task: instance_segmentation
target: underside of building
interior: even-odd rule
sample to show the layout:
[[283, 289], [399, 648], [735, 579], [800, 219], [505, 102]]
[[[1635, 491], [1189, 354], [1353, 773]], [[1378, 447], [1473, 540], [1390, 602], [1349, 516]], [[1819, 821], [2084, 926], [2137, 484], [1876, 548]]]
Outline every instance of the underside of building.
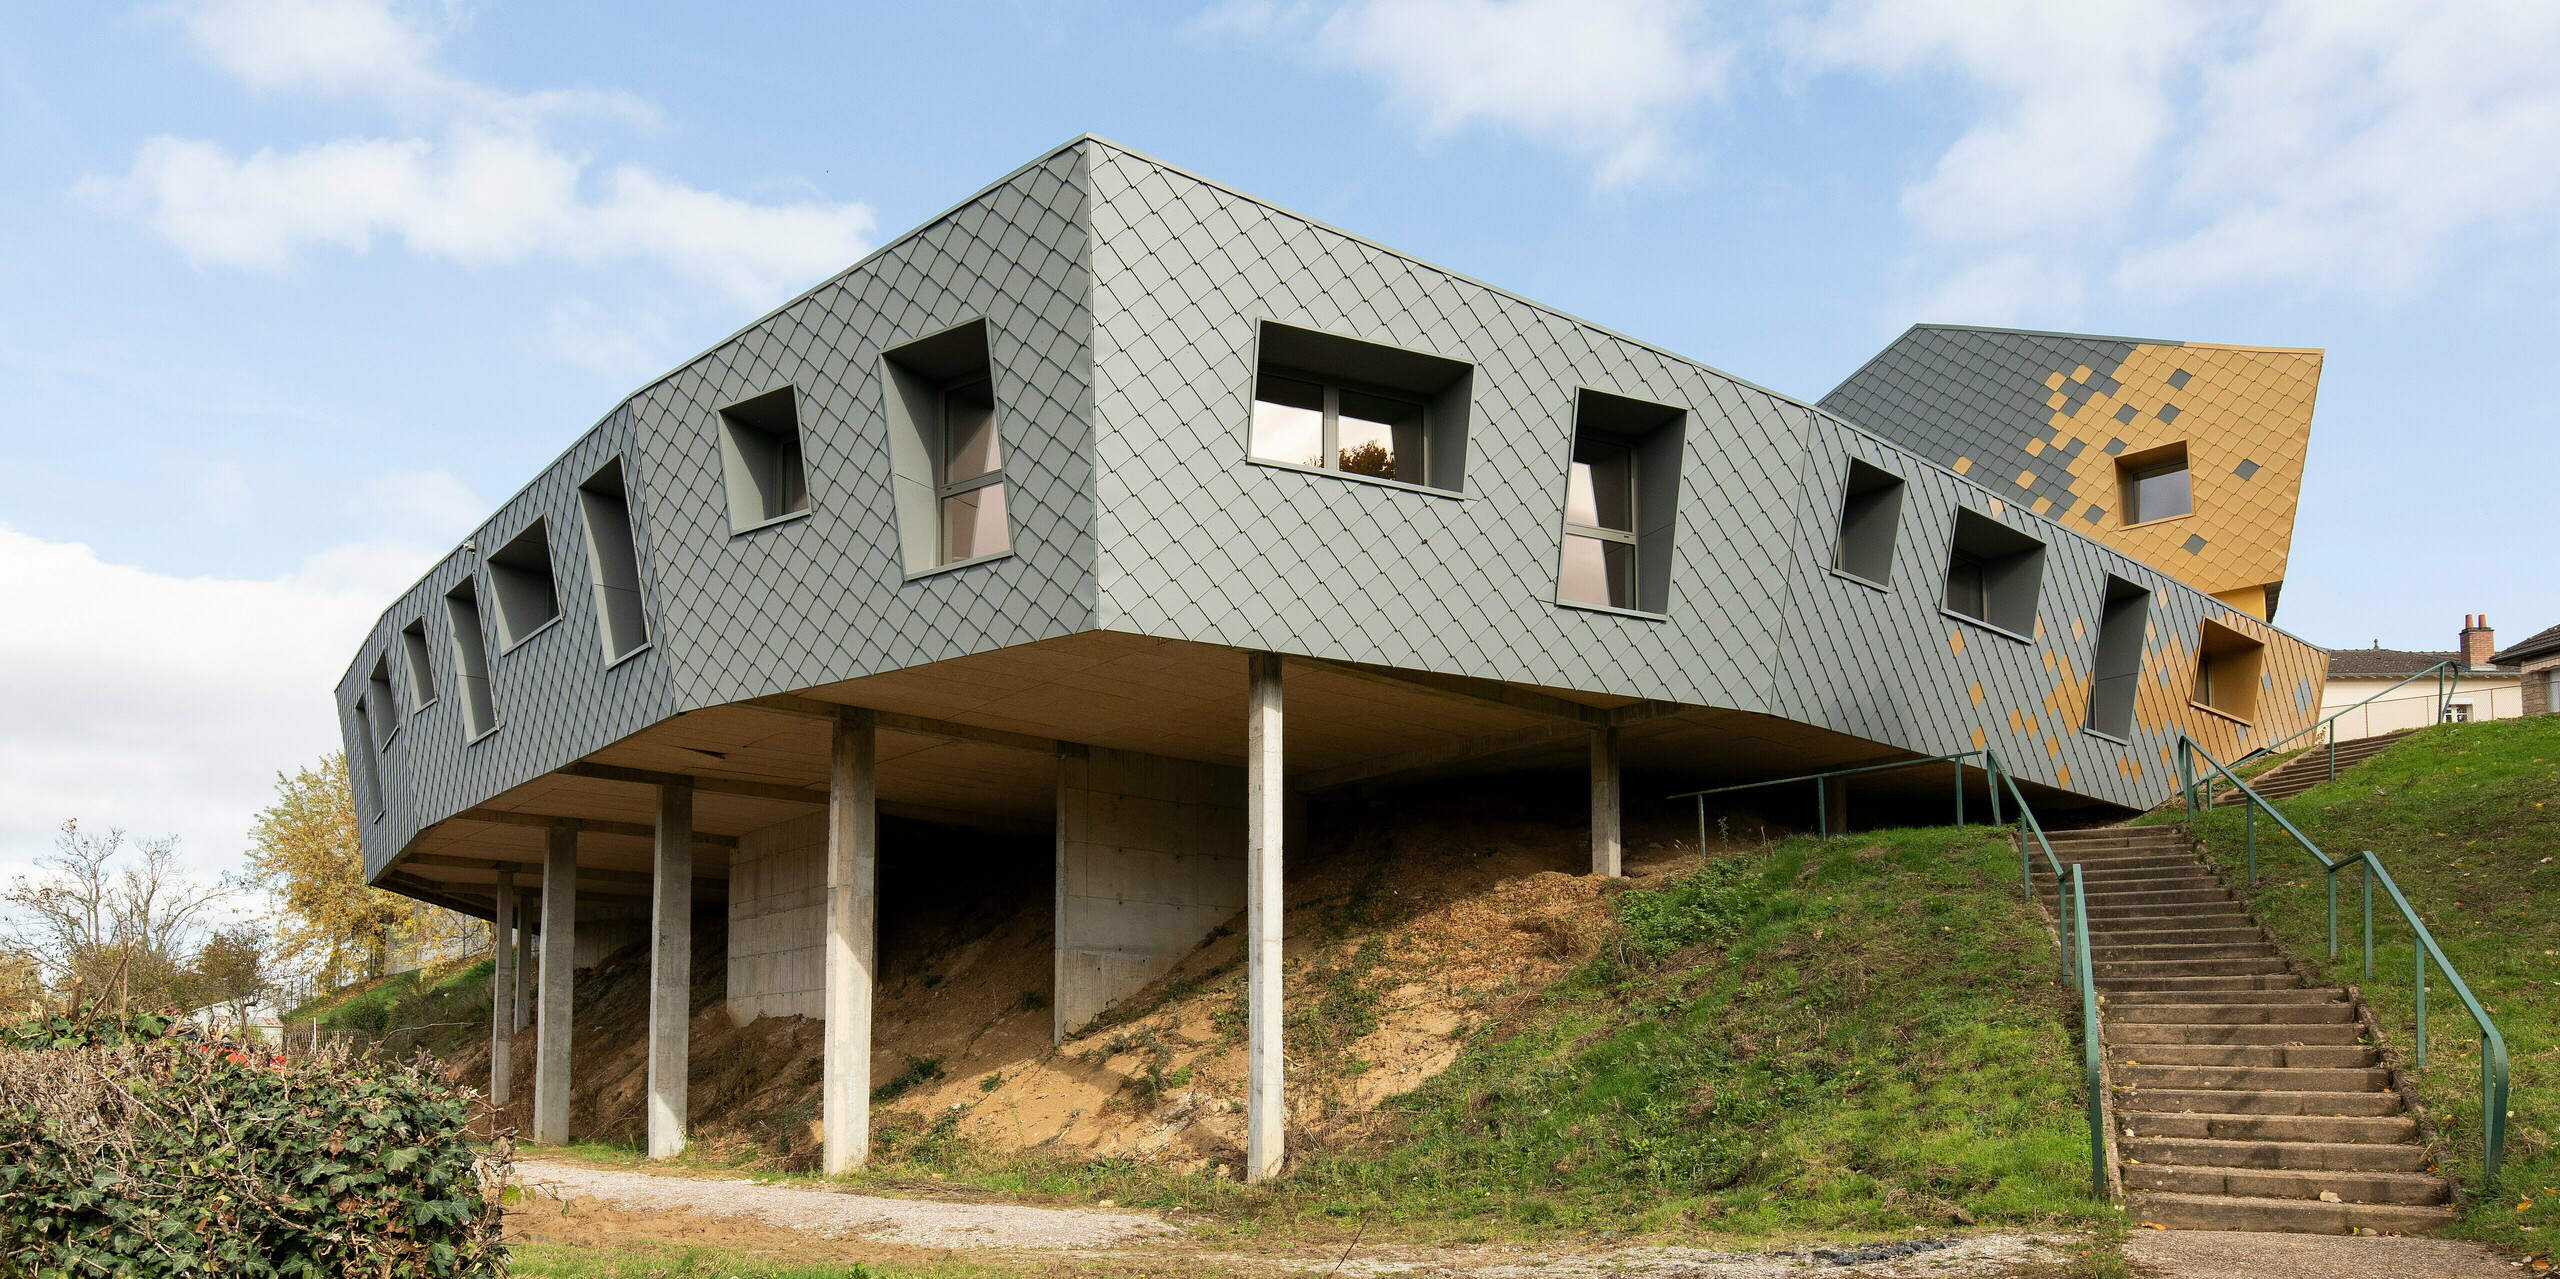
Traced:
[[[2025, 492], [1917, 446], [1284, 211], [1096, 138], [1077, 138], [630, 396], [385, 612], [337, 689], [371, 882], [541, 935], [536, 1139], [564, 1141], [570, 971], [603, 949], [647, 939], [662, 996], [651, 1014], [650, 1150], [682, 1145], [686, 969], [695, 910], [727, 912], [730, 1013], [826, 1019], [826, 1165], [864, 1158], [880, 859], [935, 859], [931, 835], [884, 847], [880, 817], [1047, 836], [1056, 846], [1055, 1029], [1063, 1034], [1148, 982], [1241, 911], [1251, 968], [1250, 1176], [1280, 1167], [1279, 890], [1285, 851], [1309, 807], [1423, 781], [1495, 773], [1588, 773], [1592, 874], [1615, 875], [1627, 778], [1712, 786], [1961, 753], [1976, 782], [1996, 761], [2042, 809], [2118, 815], [2169, 796], [2180, 732], [2227, 758], [2310, 722], [2323, 655], [2182, 576], [2031, 484]], [[1883, 772], [1855, 784], [1865, 796], [1944, 794], [1945, 764], [1928, 777]], [[2280, 488], [2288, 537], [2300, 450]]]

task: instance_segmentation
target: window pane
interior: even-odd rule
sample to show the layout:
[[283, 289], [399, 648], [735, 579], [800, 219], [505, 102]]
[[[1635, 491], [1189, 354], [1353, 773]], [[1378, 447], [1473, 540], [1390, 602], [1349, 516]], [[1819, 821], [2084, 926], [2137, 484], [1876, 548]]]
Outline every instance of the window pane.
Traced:
[[2190, 471], [2182, 466], [2178, 468], [2137, 477], [2134, 484], [2133, 507], [2129, 522], [2139, 523], [2191, 513]]
[[943, 505], [946, 562], [1002, 553], [1010, 548], [1005, 510], [1004, 484], [996, 483], [945, 499]]
[[1946, 605], [1951, 611], [1982, 621], [1987, 615], [1983, 570], [1979, 563], [1963, 556], [1951, 559], [1947, 582]]
[[1002, 466], [990, 382], [983, 378], [945, 391], [946, 482], [952, 483], [996, 471]]
[[1568, 534], [1564, 539], [1560, 597], [1573, 602], [1630, 608], [1634, 548], [1626, 543]]
[[1338, 465], [1345, 472], [1420, 482], [1418, 455], [1420, 443], [1421, 406], [1344, 390], [1339, 397], [1337, 419]]
[[1566, 518], [1569, 523], [1632, 532], [1631, 497], [1631, 451], [1613, 444], [1594, 441], [1578, 445], [1569, 483]]
[[1322, 425], [1323, 388], [1316, 384], [1266, 375], [1258, 377], [1249, 451], [1253, 456], [1311, 466], [1325, 465]]

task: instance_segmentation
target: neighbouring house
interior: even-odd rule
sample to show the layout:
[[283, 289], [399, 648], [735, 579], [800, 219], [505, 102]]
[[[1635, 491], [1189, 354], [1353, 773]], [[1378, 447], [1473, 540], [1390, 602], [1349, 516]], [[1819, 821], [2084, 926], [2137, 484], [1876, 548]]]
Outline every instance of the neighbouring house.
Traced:
[[[823, 1019], [823, 1163], [838, 1171], [866, 1157], [870, 1075], [897, 1043], [871, 1016], [883, 921], [974, 889], [953, 827], [1026, 834], [1056, 878], [1045, 997], [1061, 1036], [1145, 987], [1217, 929], [1247, 938], [1248, 1176], [1276, 1171], [1283, 1155], [1281, 863], [1313, 812], [1341, 814], [1422, 779], [1544, 773], [1590, 795], [1590, 873], [1619, 873], [1624, 777], [1746, 783], [1835, 768], [1994, 751], [2035, 806], [2119, 818], [2168, 798], [2182, 735], [2225, 760], [2313, 723], [2323, 654], [2263, 620], [2281, 581], [2316, 358], [2056, 334], [1982, 338], [1972, 365], [1885, 360], [1832, 410], [1779, 394], [1088, 136], [1044, 155], [642, 388], [609, 412], [383, 611], [336, 689], [370, 883], [494, 922], [493, 1092], [503, 1105], [532, 936], [540, 934], [533, 1137], [567, 1140], [573, 967], [625, 939], [650, 942], [648, 1151], [672, 1155], [684, 1143], [693, 916], [727, 918], [727, 1013]], [[2018, 457], [2067, 457], [2067, 475], [2022, 477], [2003, 450], [1938, 461], [1975, 411]], [[1895, 406], [1967, 376], [1999, 379], [1999, 395], [1909, 415]]]
[[[2437, 722], [2442, 698], [2441, 718], [2451, 723], [2515, 718], [2526, 713], [2526, 687], [2518, 669], [2494, 655], [2494, 635], [2485, 615], [2466, 616], [2454, 651], [2410, 651], [2373, 648], [2331, 650], [2321, 709], [2322, 718], [2353, 708], [2338, 721], [2335, 737], [2344, 741], [2421, 727]], [[2535, 638], [2552, 641], [2551, 662], [2560, 666], [2560, 627]], [[2410, 679], [2445, 662], [2456, 668], [2439, 678]]]
[[2494, 663], [2517, 668], [2521, 683], [2521, 715], [2560, 714], [2560, 625], [2554, 625], [2493, 656]]

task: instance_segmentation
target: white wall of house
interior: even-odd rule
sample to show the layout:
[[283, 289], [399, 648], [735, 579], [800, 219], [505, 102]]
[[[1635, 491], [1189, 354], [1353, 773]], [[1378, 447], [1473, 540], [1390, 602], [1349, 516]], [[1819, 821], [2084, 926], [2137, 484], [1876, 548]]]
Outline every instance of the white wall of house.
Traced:
[[[2330, 677], [2324, 685], [2321, 715], [2323, 719], [2354, 706], [2336, 725], [2337, 740], [2344, 741], [2426, 726], [2436, 722], [2439, 690], [2435, 678], [2424, 678], [2393, 688], [2398, 676]], [[2457, 680], [2450, 700], [2455, 706], [2469, 708], [2454, 717], [2478, 721], [2519, 718], [2524, 714], [2522, 681], [2514, 671], [2490, 675], [2470, 672]]]

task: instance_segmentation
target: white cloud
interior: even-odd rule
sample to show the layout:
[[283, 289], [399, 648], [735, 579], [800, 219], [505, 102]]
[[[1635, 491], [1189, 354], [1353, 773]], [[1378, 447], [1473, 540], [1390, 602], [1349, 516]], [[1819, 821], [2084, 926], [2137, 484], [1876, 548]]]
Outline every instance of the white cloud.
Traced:
[[1947, 84], [1978, 101], [1960, 135], [1904, 193], [1903, 211], [1914, 234], [1915, 307], [1946, 318], [2069, 320], [2086, 296], [2149, 306], [2272, 287], [2305, 296], [2405, 297], [2428, 287], [2463, 257], [2521, 241], [2546, 246], [2560, 226], [2560, 87], [2547, 71], [2560, 57], [2560, 10], [2546, 4], [2429, 5], [2400, 0], [2350, 6], [2311, 0], [2052, 5], [2020, 0], [1956, 6], [1893, 0], [1845, 0], [1794, 29], [1784, 43], [1801, 66], [1923, 88], [1943, 102]]
[[175, 577], [103, 561], [84, 544], [47, 542], [0, 524], [0, 594], [14, 603], [0, 615], [0, 816], [0, 863], [22, 864], [45, 851], [63, 818], [154, 836], [175, 832], [197, 865], [234, 863], [255, 812], [270, 800], [276, 771], [305, 764], [340, 745], [330, 688], [386, 599], [416, 579], [483, 508], [449, 476], [431, 473], [381, 480], [358, 499], [380, 516], [385, 538], [322, 551], [292, 573], [265, 580]]
[[1320, 64], [1354, 66], [1383, 87], [1392, 105], [1418, 116], [1426, 133], [1441, 135], [1483, 125], [1577, 154], [1592, 163], [1600, 183], [1615, 184], [1661, 173], [1679, 162], [1675, 128], [1682, 112], [1724, 88], [1731, 53], [1704, 33], [1698, 5], [1687, 0], [1357, 0], [1320, 16], [1305, 6], [1238, 0], [1205, 12], [1197, 25], [1208, 32], [1294, 46]]
[[74, 194], [150, 228], [200, 266], [281, 270], [314, 245], [366, 253], [378, 238], [395, 239], [413, 253], [480, 267], [549, 257], [589, 265], [651, 260], [750, 306], [768, 305], [861, 257], [876, 223], [867, 205], [811, 201], [765, 205], [694, 187], [635, 165], [593, 167], [543, 135], [542, 120], [556, 108], [618, 104], [609, 94], [510, 95], [449, 76], [434, 65], [434, 36], [379, 0], [217, 0], [182, 10], [184, 26], [206, 57], [254, 90], [364, 93], [435, 122], [435, 136], [343, 139], [240, 156], [217, 142], [162, 135], [143, 143], [126, 174], [87, 176]]
[[658, 314], [611, 311], [584, 297], [568, 297], [556, 302], [547, 312], [543, 331], [533, 345], [562, 361], [618, 381], [627, 381], [666, 367], [671, 332], [664, 318]]

